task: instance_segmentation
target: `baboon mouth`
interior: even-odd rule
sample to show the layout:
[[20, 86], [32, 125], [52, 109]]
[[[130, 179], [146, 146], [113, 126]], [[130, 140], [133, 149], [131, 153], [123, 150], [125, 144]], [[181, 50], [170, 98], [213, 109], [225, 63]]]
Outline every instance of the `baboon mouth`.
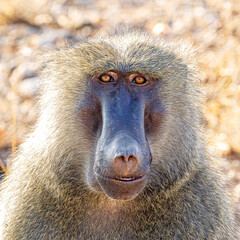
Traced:
[[138, 176], [116, 177], [104, 176], [97, 174], [96, 173], [97, 180], [99, 183], [104, 193], [109, 197], [114, 199], [125, 200], [130, 200], [134, 198], [142, 191], [145, 186], [147, 182], [147, 174]]
[[141, 175], [143, 176], [133, 177], [117, 177], [111, 178], [113, 177], [106, 177], [114, 181], [123, 182], [132, 182], [140, 179], [144, 177], [146, 175]]

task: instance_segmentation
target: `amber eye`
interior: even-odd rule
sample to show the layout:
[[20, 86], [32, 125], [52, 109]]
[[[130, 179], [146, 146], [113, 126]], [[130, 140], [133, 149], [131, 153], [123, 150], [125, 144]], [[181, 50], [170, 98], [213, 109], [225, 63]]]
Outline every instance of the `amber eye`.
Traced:
[[106, 82], [114, 82], [114, 80], [112, 76], [108, 75], [102, 75], [99, 79], [101, 80], [99, 81]]
[[143, 84], [147, 81], [146, 80], [145, 78], [141, 76], [138, 76], [134, 78], [132, 82], [138, 84]]

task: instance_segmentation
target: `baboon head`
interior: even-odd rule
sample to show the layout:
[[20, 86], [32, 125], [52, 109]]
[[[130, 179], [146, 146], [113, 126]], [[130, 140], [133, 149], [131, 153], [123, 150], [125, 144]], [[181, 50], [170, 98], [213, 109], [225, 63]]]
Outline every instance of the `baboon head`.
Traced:
[[70, 182], [80, 186], [85, 185], [90, 187], [91, 191], [103, 193], [114, 199], [129, 200], [134, 198], [156, 183], [162, 188], [167, 188], [178, 179], [183, 177], [193, 167], [196, 152], [194, 148], [198, 140], [196, 132], [198, 122], [197, 101], [191, 101], [199, 95], [195, 88], [194, 76], [195, 72], [191, 64], [186, 64], [185, 57], [188, 53], [186, 49], [181, 50], [181, 54], [172, 47], [166, 46], [163, 42], [154, 40], [146, 35], [132, 33], [110, 37], [108, 39], [98, 38], [81, 43], [71, 48], [51, 54], [44, 73], [44, 93], [42, 99], [42, 113], [39, 123], [43, 128], [43, 123], [49, 125], [46, 129], [53, 129], [45, 135], [50, 137], [57, 134], [56, 140], [53, 144], [58, 150], [55, 154], [56, 163], [61, 165], [56, 174], [61, 182]]

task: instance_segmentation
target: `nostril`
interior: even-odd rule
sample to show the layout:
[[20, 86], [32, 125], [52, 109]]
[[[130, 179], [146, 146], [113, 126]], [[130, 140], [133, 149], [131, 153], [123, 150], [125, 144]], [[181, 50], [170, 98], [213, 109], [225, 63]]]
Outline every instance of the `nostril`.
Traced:
[[116, 157], [115, 160], [116, 161], [121, 161], [125, 163], [127, 163], [131, 161], [137, 161], [137, 160], [136, 156], [135, 156], [131, 154], [132, 155], [121, 155]]
[[136, 156], [135, 156], [131, 154], [131, 155], [128, 156], [127, 159], [128, 162], [133, 161], [137, 162], [137, 160]]
[[123, 155], [121, 155], [115, 158], [118, 162], [118, 159], [123, 162], [127, 162], [128, 160], [127, 161], [127, 156]]
[[112, 166], [114, 170], [114, 172], [120, 175], [125, 176], [130, 174], [134, 172], [135, 172], [138, 167], [139, 163], [137, 158], [135, 155], [129, 154], [131, 155], [120, 155], [116, 157], [115, 158]]

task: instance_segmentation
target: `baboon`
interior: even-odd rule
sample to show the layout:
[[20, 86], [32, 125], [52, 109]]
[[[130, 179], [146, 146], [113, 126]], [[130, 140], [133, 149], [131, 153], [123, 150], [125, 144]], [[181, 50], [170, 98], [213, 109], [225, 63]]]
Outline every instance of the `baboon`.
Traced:
[[1, 185], [1, 240], [33, 240], [40, 239], [69, 240], [91, 239], [102, 240], [111, 239], [216, 240], [234, 240], [234, 228], [235, 224], [231, 201], [226, 192], [221, 175], [214, 165], [203, 139], [203, 124], [201, 110], [202, 98], [197, 70], [191, 50], [186, 46], [179, 44], [168, 44], [143, 33], [127, 31], [106, 37], [99, 37], [81, 42], [73, 46], [48, 53], [42, 71], [42, 93], [40, 99], [40, 115], [34, 131], [20, 147], [9, 174]]

